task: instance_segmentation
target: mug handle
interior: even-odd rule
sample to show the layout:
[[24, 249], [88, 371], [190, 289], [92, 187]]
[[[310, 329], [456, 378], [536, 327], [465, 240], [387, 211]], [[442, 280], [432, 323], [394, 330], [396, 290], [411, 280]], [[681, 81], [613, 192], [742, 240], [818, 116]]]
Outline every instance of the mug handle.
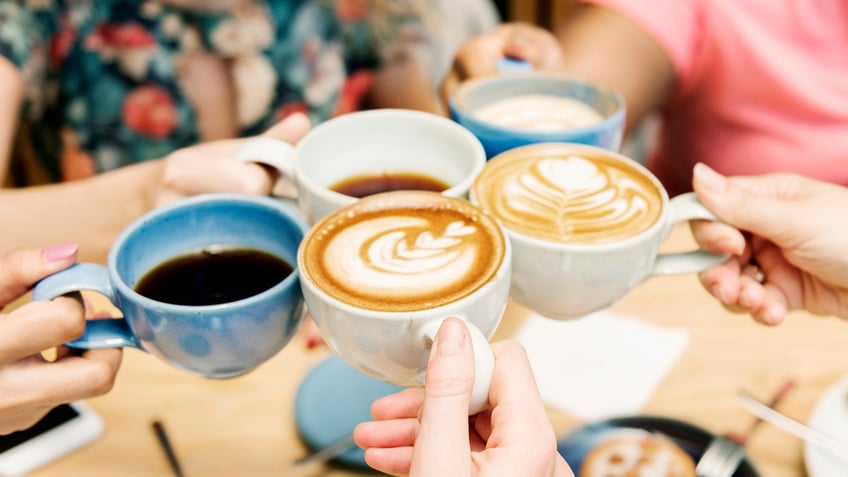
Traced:
[[498, 60], [496, 64], [496, 72], [501, 73], [522, 72], [531, 71], [534, 69], [533, 65], [527, 61], [519, 59], [507, 57], [503, 57]]
[[[68, 293], [89, 290], [101, 293], [114, 303], [116, 299], [114, 291], [110, 283], [107, 268], [99, 264], [91, 263], [77, 263], [66, 269], [48, 276], [38, 282], [32, 291], [31, 301], [48, 301]], [[125, 317], [124, 318], [103, 319], [87, 320], [84, 334], [79, 338], [63, 345], [67, 347], [81, 349], [96, 349], [126, 347], [132, 347], [144, 350], [135, 336], [130, 329]]]
[[[475, 361], [475, 377], [469, 404], [469, 415], [474, 415], [490, 407], [489, 400], [489, 393], [494, 367], [495, 359], [488, 340], [478, 328], [463, 318], [458, 317], [464, 321], [470, 333]], [[441, 325], [444, 320], [433, 320], [422, 327], [419, 333], [422, 342], [430, 349]], [[424, 373], [421, 374], [419, 384], [424, 386]]]
[[[713, 253], [703, 250], [697, 250], [688, 252], [659, 254], [654, 263], [651, 275], [662, 275], [696, 273], [725, 262], [730, 255]], [[684, 221], [701, 220], [720, 221], [697, 198], [695, 193], [691, 192], [676, 196], [668, 202], [671, 209], [671, 224], [674, 225]]]
[[277, 170], [280, 175], [280, 179], [274, 188], [273, 195], [280, 198], [297, 199], [297, 192], [294, 182], [294, 164], [295, 150], [293, 146], [285, 141], [269, 137], [260, 136], [246, 140], [244, 144], [236, 150], [233, 157], [239, 161], [256, 163], [271, 167]]

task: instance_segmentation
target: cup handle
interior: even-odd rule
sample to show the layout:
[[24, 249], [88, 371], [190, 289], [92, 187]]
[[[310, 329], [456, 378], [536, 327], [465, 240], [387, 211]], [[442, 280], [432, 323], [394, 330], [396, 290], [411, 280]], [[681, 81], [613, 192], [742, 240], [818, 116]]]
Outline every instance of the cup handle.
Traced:
[[236, 150], [233, 157], [237, 160], [244, 162], [252, 162], [272, 167], [280, 173], [280, 179], [274, 188], [273, 195], [277, 197], [292, 199], [297, 199], [297, 192], [294, 182], [294, 147], [285, 141], [269, 137], [256, 137], [245, 141], [243, 145]]
[[[33, 289], [31, 297], [31, 301], [48, 301], [65, 294], [87, 290], [94, 291], [102, 294], [115, 303], [115, 293], [110, 283], [107, 268], [101, 265], [93, 263], [77, 263], [66, 269], [50, 275], [39, 281]], [[81, 337], [65, 344], [66, 347], [81, 349], [96, 349], [126, 347], [131, 347], [143, 349], [135, 336], [130, 329], [125, 317], [112, 319], [87, 320], [84, 333]]]
[[[494, 367], [495, 359], [488, 340], [478, 328], [466, 320], [463, 320], [470, 332], [475, 361], [475, 377], [469, 404], [469, 415], [474, 415], [490, 407], [489, 400], [489, 393]], [[441, 325], [444, 320], [435, 320], [425, 324], [420, 333], [422, 340], [430, 350]], [[422, 373], [419, 384], [424, 385], [424, 374]]]
[[[663, 275], [693, 273], [699, 272], [724, 262], [729, 256], [725, 254], [718, 254], [702, 250], [697, 250], [688, 252], [659, 254], [654, 263], [651, 275]], [[691, 220], [702, 220], [719, 221], [697, 198], [696, 194], [691, 192], [679, 195], [670, 200], [669, 205], [672, 217], [671, 221], [672, 225]]]
[[527, 61], [515, 58], [503, 57], [498, 60], [496, 64], [496, 71], [499, 73], [524, 72], [534, 70], [533, 65]]

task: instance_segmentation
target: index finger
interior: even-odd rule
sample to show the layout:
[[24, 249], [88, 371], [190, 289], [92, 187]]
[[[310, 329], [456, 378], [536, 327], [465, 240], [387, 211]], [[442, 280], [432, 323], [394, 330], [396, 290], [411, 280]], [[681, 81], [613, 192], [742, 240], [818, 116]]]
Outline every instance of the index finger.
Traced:
[[66, 243], [49, 247], [45, 249], [20, 249], [12, 251], [0, 259], [0, 308], [23, 295], [38, 281], [51, 274], [68, 267], [75, 262], [79, 246], [75, 243]]

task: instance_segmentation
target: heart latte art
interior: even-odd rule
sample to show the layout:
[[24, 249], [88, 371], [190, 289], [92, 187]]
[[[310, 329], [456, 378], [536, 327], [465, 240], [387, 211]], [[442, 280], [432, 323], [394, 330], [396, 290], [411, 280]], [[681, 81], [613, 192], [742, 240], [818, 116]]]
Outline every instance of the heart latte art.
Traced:
[[511, 151], [491, 160], [477, 179], [473, 187], [474, 200], [499, 219], [507, 228], [519, 233], [544, 240], [565, 243], [601, 243], [617, 241], [636, 235], [652, 226], [658, 219], [662, 210], [663, 199], [655, 184], [636, 168], [615, 159], [576, 153], [567, 149], [558, 149], [558, 145], [539, 145], [519, 151]]
[[393, 193], [371, 196], [328, 217], [316, 225], [307, 237], [301, 255], [304, 274], [326, 293], [345, 303], [367, 309], [387, 311], [408, 311], [439, 306], [466, 296], [485, 284], [496, 272], [503, 258], [504, 240], [495, 222], [466, 201], [445, 197], [437, 193], [407, 192], [400, 195]]

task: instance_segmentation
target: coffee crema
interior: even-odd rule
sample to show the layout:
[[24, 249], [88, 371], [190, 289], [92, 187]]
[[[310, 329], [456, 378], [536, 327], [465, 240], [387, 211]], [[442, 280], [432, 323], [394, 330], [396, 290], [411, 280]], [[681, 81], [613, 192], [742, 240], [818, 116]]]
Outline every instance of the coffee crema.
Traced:
[[358, 198], [362, 198], [371, 195], [398, 190], [421, 190], [442, 192], [449, 188], [448, 184], [439, 179], [422, 174], [409, 172], [384, 172], [376, 174], [366, 174], [349, 177], [330, 186], [330, 190], [346, 195]]
[[299, 263], [304, 277], [333, 298], [356, 307], [380, 311], [411, 311], [441, 306], [465, 297], [483, 286], [497, 273], [505, 253], [505, 240], [496, 222], [476, 207], [462, 199], [447, 197], [435, 192], [401, 191], [369, 196], [324, 218], [311, 229], [304, 240], [299, 253]]
[[603, 116], [590, 106], [576, 99], [559, 96], [540, 94], [525, 94], [498, 100], [474, 110], [473, 115], [477, 118], [488, 123], [504, 127], [528, 130], [543, 131], [555, 131], [593, 126], [603, 121]]
[[553, 242], [591, 244], [614, 242], [634, 236], [650, 228], [660, 217], [663, 206], [663, 197], [655, 184], [636, 168], [614, 158], [580, 153], [566, 145], [541, 144], [515, 149], [490, 160], [473, 184], [472, 193], [475, 201], [499, 220], [505, 227], [521, 234]]

